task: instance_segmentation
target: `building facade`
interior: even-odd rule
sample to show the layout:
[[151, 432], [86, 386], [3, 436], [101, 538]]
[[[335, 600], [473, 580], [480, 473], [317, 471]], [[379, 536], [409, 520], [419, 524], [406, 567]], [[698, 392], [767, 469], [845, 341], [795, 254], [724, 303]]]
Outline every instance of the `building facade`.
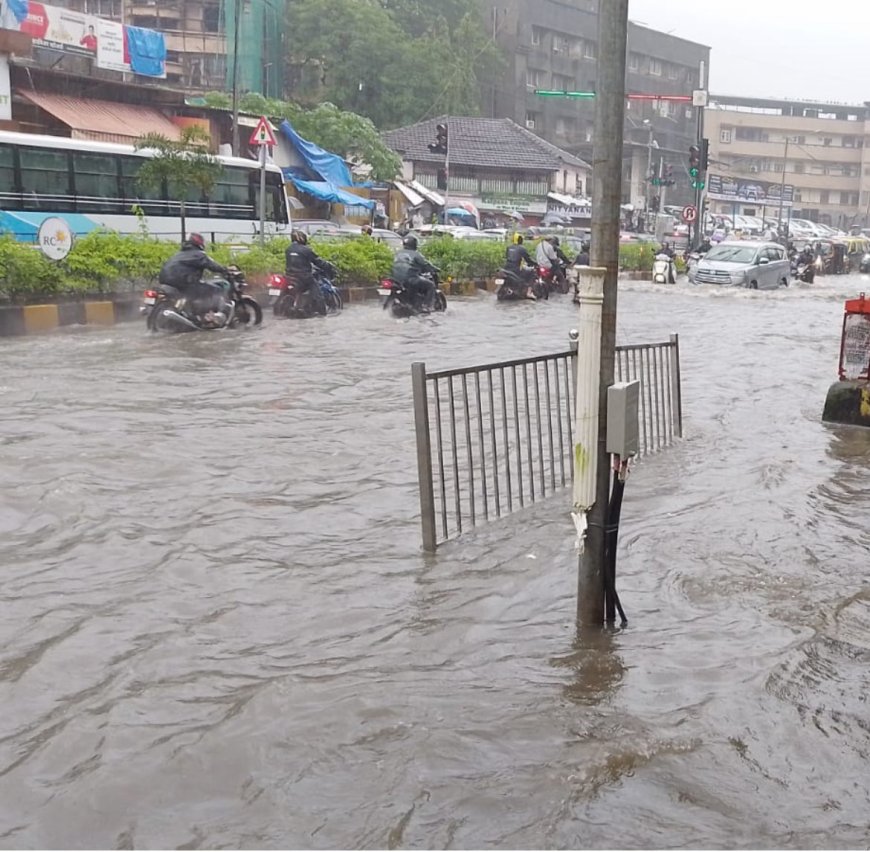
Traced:
[[[710, 174], [720, 175], [722, 181], [740, 185], [743, 198], [736, 203], [738, 213], [761, 215], [759, 205], [751, 198], [753, 186], [794, 186], [792, 216], [843, 228], [858, 224], [867, 227], [870, 208], [870, 105], [850, 105], [839, 103], [714, 96], [705, 116], [705, 134], [710, 141]], [[735, 204], [711, 199], [709, 207], [715, 212], [730, 213]], [[777, 215], [777, 211], [768, 208], [767, 215]]]
[[[507, 69], [484, 90], [484, 110], [494, 117], [507, 117], [557, 145], [585, 159], [591, 159], [594, 134], [594, 101], [537, 96], [535, 90], [562, 90], [595, 91], [598, 50], [598, 0], [482, 0], [488, 29], [506, 53]], [[648, 197], [648, 163], [656, 170], [671, 164], [677, 184], [668, 191], [673, 204], [689, 203], [693, 197], [687, 174], [688, 149], [697, 137], [696, 115], [690, 104], [661, 101], [627, 102], [625, 129], [623, 202], [643, 207]], [[709, 69], [710, 48], [633, 23], [629, 25], [626, 83], [628, 92], [690, 95], [698, 87], [701, 62]]]
[[520, 213], [529, 225], [538, 222], [549, 212], [568, 222], [578, 219], [588, 219], [589, 207], [586, 195], [590, 190], [591, 168], [588, 163], [542, 139], [509, 119], [443, 116], [384, 133], [384, 139], [401, 157], [403, 164], [403, 178], [428, 190], [444, 191], [438, 175], [445, 167], [445, 156], [430, 151], [428, 145], [435, 140], [437, 125], [448, 122], [450, 157], [448, 192], [451, 207], [463, 201], [471, 203], [482, 213], [502, 214]]
[[[167, 52], [165, 85], [197, 93], [212, 91], [229, 91], [232, 87], [234, 50], [238, 46], [238, 87], [241, 92], [252, 91], [278, 97], [283, 91], [283, 3], [279, 0], [50, 0], [50, 5], [85, 13], [134, 26], [157, 30], [165, 34]], [[59, 62], [58, 53], [36, 49], [33, 58], [34, 63], [73, 73], [94, 73], [107, 79], [118, 77], [118, 73], [85, 67], [86, 59], [64, 56]], [[238, 10], [239, 39], [234, 38]]]

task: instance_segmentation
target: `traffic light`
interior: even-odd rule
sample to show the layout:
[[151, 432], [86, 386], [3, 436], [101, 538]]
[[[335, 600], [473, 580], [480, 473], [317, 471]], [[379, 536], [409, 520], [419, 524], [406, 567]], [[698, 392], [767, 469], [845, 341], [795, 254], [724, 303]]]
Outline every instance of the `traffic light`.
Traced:
[[448, 173], [446, 168], [441, 168], [437, 170], [436, 185], [437, 189], [442, 190], [446, 190], [448, 187]]
[[658, 213], [660, 209], [660, 196], [653, 196], [650, 201], [649, 207], [652, 212]]
[[701, 140], [700, 151], [700, 169], [703, 174], [707, 172], [709, 164], [709, 139], [704, 138]]
[[428, 148], [433, 153], [440, 154], [446, 156], [448, 153], [448, 126], [444, 123], [439, 123], [436, 128], [436, 137], [435, 142], [429, 143]]
[[666, 186], [673, 186], [675, 183], [673, 176], [673, 169], [672, 165], [668, 164], [665, 168], [665, 172], [664, 177]]
[[689, 152], [689, 175], [691, 179], [691, 187], [694, 189], [704, 189], [705, 183], [701, 175], [702, 159], [702, 153], [701, 148], [697, 145], [691, 145]]

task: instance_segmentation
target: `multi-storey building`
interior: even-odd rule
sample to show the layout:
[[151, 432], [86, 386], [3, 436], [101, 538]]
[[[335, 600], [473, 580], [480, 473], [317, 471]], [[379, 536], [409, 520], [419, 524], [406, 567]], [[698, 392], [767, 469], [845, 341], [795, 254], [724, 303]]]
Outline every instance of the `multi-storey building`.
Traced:
[[[165, 33], [167, 52], [165, 85], [194, 92], [227, 91], [231, 87], [234, 50], [238, 44], [239, 69], [237, 82], [240, 91], [255, 91], [274, 96], [282, 95], [283, 81], [282, 34], [283, 30], [283, 3], [278, 0], [50, 0], [50, 4], [135, 26], [157, 30]], [[116, 72], [84, 67], [88, 60], [65, 56], [59, 64], [57, 53], [36, 50], [33, 62], [73, 73], [92, 73], [110, 80], [120, 76]], [[236, 8], [239, 13], [239, 39], [235, 39]]]
[[[718, 175], [721, 183], [740, 186], [736, 212], [760, 216], [762, 212], [754, 196], [771, 186], [775, 195], [782, 184], [793, 187], [793, 216], [841, 227], [857, 224], [866, 225], [870, 205], [870, 104], [848, 105], [843, 103], [714, 96], [705, 116], [705, 134], [710, 141], [710, 175]], [[714, 212], [731, 212], [735, 203], [712, 199], [709, 205]], [[774, 216], [779, 212], [769, 207], [766, 214]]]
[[[595, 91], [597, 71], [598, 0], [482, 0], [488, 29], [506, 54], [507, 69], [484, 90], [484, 110], [494, 117], [507, 117], [576, 155], [590, 160], [594, 135], [594, 102], [586, 100], [536, 96], [535, 90], [564, 90]], [[648, 194], [648, 166], [672, 165], [676, 185], [668, 192], [674, 204], [692, 200], [686, 168], [689, 147], [697, 137], [696, 115], [690, 104], [663, 101], [627, 102], [623, 200], [642, 207]], [[689, 95], [698, 88], [701, 63], [709, 67], [710, 48], [632, 22], [629, 27], [626, 84], [628, 92]]]

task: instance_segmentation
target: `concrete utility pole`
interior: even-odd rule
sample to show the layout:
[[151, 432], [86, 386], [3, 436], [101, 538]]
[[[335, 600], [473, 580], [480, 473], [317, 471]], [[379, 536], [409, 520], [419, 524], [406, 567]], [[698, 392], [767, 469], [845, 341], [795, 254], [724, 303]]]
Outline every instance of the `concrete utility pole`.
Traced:
[[234, 0], [233, 62], [232, 81], [232, 110], [233, 114], [232, 143], [232, 156], [239, 156], [240, 149], [239, 126], [239, 71], [238, 67], [239, 51], [239, 42], [243, 0]]
[[[610, 494], [611, 466], [606, 450], [607, 408], [607, 388], [614, 382], [616, 336], [620, 216], [625, 95], [626, 52], [629, 0], [607, 0], [599, 9], [597, 90], [593, 160], [593, 200], [591, 266], [605, 269], [600, 348], [599, 409], [597, 448], [596, 500], [589, 513], [586, 545], [580, 557], [578, 573], [578, 622], [580, 626], [600, 626], [604, 623], [605, 529]], [[588, 332], [580, 328], [581, 336]]]

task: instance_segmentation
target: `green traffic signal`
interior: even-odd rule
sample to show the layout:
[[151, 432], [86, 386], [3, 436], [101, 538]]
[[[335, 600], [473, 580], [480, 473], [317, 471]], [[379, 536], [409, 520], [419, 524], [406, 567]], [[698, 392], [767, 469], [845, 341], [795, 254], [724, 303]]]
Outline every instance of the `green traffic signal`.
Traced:
[[697, 167], [693, 167], [689, 169], [689, 173], [692, 178], [695, 179], [698, 177], [699, 173], [699, 169]]

